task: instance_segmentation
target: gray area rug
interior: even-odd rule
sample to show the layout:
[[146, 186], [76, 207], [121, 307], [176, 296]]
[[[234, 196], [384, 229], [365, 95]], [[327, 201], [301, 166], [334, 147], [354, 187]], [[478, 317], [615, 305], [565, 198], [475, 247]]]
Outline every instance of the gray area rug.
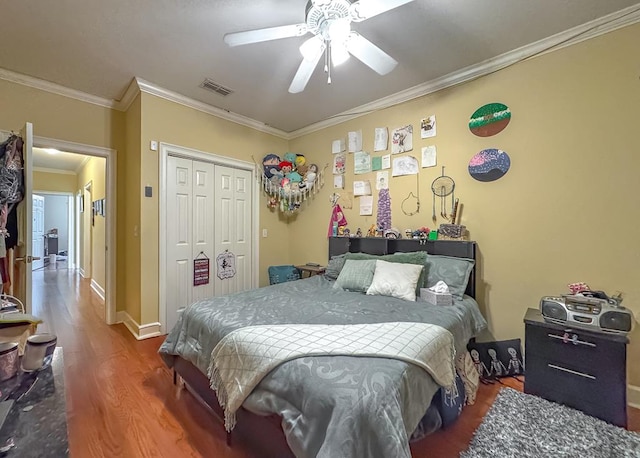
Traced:
[[618, 458], [635, 458], [640, 457], [640, 434], [627, 431], [573, 409], [509, 388], [502, 388], [493, 405], [476, 431], [468, 450], [460, 454], [461, 458], [509, 457]]

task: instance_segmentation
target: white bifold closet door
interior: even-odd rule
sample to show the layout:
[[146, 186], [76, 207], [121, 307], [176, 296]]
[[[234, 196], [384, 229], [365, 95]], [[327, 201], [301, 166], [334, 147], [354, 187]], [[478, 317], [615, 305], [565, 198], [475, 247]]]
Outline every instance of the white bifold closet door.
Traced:
[[[166, 293], [167, 321], [167, 331], [171, 330], [177, 321], [180, 309], [198, 300], [249, 289], [252, 283], [251, 272], [252, 245], [251, 226], [251, 172], [204, 162], [169, 156], [167, 166], [167, 251]], [[221, 280], [216, 275], [217, 270], [216, 257], [226, 250], [234, 254], [236, 262], [236, 274], [233, 278]], [[209, 257], [209, 284], [194, 286], [194, 258]]]

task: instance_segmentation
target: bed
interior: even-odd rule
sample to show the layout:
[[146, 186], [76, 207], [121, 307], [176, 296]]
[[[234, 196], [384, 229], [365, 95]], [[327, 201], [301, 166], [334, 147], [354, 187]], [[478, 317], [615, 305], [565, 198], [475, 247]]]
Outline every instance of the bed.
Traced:
[[[327, 456], [410, 457], [409, 438], [423, 418], [440, 387], [431, 375], [422, 368], [402, 360], [377, 357], [315, 355], [291, 359], [271, 370], [244, 401], [235, 415], [237, 421], [227, 440], [230, 445], [240, 439], [263, 456]], [[175, 378], [181, 381], [222, 420], [225, 416], [208, 377], [213, 349], [224, 338], [240, 329], [265, 324], [274, 325], [293, 324], [362, 326], [391, 322], [432, 323], [450, 331], [457, 352], [464, 352], [468, 341], [484, 329], [486, 324], [475, 302], [475, 271], [472, 260], [467, 275], [468, 281], [451, 307], [442, 307], [385, 296], [373, 296], [333, 288], [336, 280], [325, 274], [198, 302], [184, 310], [177, 325], [169, 334], [159, 351], [166, 364], [174, 370]], [[329, 244], [329, 256], [334, 260], [360, 253], [382, 256], [404, 253], [428, 252], [427, 259], [446, 258], [475, 259], [475, 243], [463, 241], [435, 241], [332, 238]]]

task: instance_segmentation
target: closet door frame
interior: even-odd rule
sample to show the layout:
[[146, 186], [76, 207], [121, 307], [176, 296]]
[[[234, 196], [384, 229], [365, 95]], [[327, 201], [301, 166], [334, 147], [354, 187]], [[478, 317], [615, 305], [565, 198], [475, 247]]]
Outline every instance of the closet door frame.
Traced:
[[[166, 220], [168, 216], [166, 211], [167, 201], [167, 177], [168, 157], [173, 156], [249, 171], [253, 174], [252, 189], [252, 258], [251, 262], [253, 267], [252, 272], [251, 284], [253, 288], [258, 288], [259, 256], [259, 229], [260, 225], [259, 214], [259, 207], [260, 187], [255, 179], [256, 173], [256, 165], [251, 162], [240, 160], [167, 143], [160, 143], [159, 148], [159, 273], [159, 309], [160, 333], [165, 334], [169, 331], [166, 327], [167, 321], [167, 293], [166, 289], [167, 251], [166, 245], [167, 241]], [[215, 275], [215, 265], [211, 263], [210, 276]]]

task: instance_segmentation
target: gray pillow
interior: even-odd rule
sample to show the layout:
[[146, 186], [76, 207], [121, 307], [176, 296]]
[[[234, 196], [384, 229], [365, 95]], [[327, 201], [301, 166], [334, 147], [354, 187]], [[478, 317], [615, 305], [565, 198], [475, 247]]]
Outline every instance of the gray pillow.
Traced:
[[427, 273], [426, 288], [434, 286], [438, 281], [442, 280], [448, 285], [450, 292], [454, 298], [462, 298], [466, 289], [470, 274], [474, 266], [475, 262], [473, 259], [452, 257], [436, 255], [429, 255], [427, 258]]
[[327, 267], [326, 267], [324, 275], [328, 278], [333, 280], [337, 279], [344, 265], [345, 261], [345, 253], [340, 255], [332, 256], [328, 263]]
[[373, 281], [376, 265], [376, 260], [351, 260], [347, 259], [337, 279], [333, 286], [333, 288], [356, 292], [366, 292]]
[[424, 267], [418, 281], [416, 291], [416, 295], [419, 296], [420, 292], [420, 288], [426, 286], [426, 275], [428, 255], [426, 251], [418, 251], [414, 252], [400, 252], [384, 255], [375, 255], [364, 253], [345, 253], [345, 259], [356, 259], [360, 260], [365, 259], [378, 259], [390, 262], [421, 265]]

